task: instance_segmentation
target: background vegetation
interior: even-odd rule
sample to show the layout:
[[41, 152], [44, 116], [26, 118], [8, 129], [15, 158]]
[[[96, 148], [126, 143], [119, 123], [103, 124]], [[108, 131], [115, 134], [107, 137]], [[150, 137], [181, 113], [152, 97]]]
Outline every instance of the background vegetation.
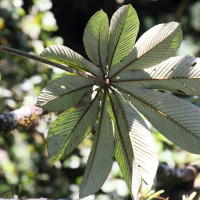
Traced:
[[[152, 1], [146, 0], [75, 0], [71, 1], [63, 0], [0, 0], [0, 45], [3, 45], [27, 52], [38, 54], [46, 47], [53, 44], [62, 44], [72, 49], [87, 58], [83, 45], [82, 38], [85, 25], [93, 14], [102, 8], [108, 15], [109, 20], [112, 15], [120, 6], [131, 3], [136, 10], [138, 14], [140, 22], [140, 28], [138, 37], [147, 30], [156, 24], [174, 21], [181, 22], [184, 36], [182, 44], [176, 55], [188, 55], [200, 57], [200, 1], [190, 0], [157, 0]], [[57, 162], [51, 169], [47, 154], [46, 140], [48, 127], [56, 118], [56, 114], [50, 113], [41, 119], [39, 125], [36, 127], [29, 123], [29, 118], [25, 121], [26, 129], [22, 128], [8, 133], [6, 137], [0, 137], [0, 198], [5, 192], [9, 191], [12, 184], [17, 185], [21, 183], [23, 188], [20, 198], [38, 198], [42, 197], [51, 198], [78, 198], [79, 186], [85, 167], [85, 166], [92, 142], [92, 137], [84, 141], [74, 152], [61, 162]], [[51, 80], [62, 75], [63, 71], [36, 62], [14, 56], [4, 53], [0, 53], [0, 72], [1, 76], [0, 89], [0, 113], [7, 113], [35, 101], [39, 95], [43, 87]], [[154, 137], [158, 153], [160, 163], [164, 163], [171, 167], [183, 168], [187, 165], [193, 162], [200, 164], [199, 155], [191, 154], [174, 145], [149, 125]], [[96, 199], [114, 199], [128, 197], [128, 190], [122, 176], [116, 161], [108, 179], [100, 191], [96, 195]], [[183, 98], [190, 101], [200, 107], [200, 96], [192, 97], [188, 96]], [[196, 177], [193, 187], [200, 187], [200, 178]], [[189, 193], [190, 190], [181, 186], [178, 190], [183, 190], [183, 193]], [[158, 181], [158, 189], [162, 188], [162, 181]], [[95, 199], [94, 194], [87, 199]], [[165, 195], [172, 195], [166, 191]]]

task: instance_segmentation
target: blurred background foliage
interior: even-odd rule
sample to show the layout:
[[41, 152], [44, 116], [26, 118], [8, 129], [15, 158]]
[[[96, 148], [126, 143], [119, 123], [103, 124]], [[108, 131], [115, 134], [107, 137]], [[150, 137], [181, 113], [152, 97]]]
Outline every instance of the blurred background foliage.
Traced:
[[[188, 55], [200, 57], [200, 1], [190, 0], [81, 0], [0, 0], [0, 44], [37, 55], [46, 47], [50, 45], [57, 44], [65, 45], [87, 58], [83, 45], [82, 38], [85, 25], [93, 14], [98, 10], [103, 9], [111, 20], [113, 13], [122, 5], [131, 3], [136, 10], [140, 20], [140, 29], [138, 37], [148, 29], [157, 24], [172, 21], [176, 21], [181, 22], [184, 36], [181, 48], [178, 50], [177, 55]], [[22, 129], [14, 130], [5, 137], [0, 137], [0, 198], [5, 193], [9, 191], [12, 184], [17, 185], [21, 184], [23, 188], [20, 197], [23, 198], [38, 198], [42, 197], [51, 198], [67, 198], [78, 199], [79, 185], [82, 178], [92, 142], [92, 137], [85, 139], [73, 153], [50, 168], [46, 145], [47, 131], [50, 125], [56, 119], [56, 114], [50, 113], [41, 119], [39, 125], [35, 128], [27, 127], [27, 130]], [[40, 63], [4, 53], [0, 53], [0, 72], [1, 76], [0, 89], [0, 113], [6, 113], [35, 101], [43, 88], [49, 81], [57, 77], [64, 75], [63, 71]], [[171, 167], [183, 168], [187, 165], [194, 162], [200, 164], [200, 156], [189, 153], [174, 145], [160, 134], [147, 122], [153, 135], [157, 149], [159, 158], [159, 162], [164, 163]], [[120, 199], [129, 196], [125, 181], [123, 180], [122, 175], [116, 162], [114, 162], [112, 170], [107, 180], [99, 192], [95, 195], [90, 196], [84, 199]], [[200, 107], [200, 96], [189, 97], [178, 96], [190, 101]], [[200, 177], [196, 177], [194, 184], [195, 187], [200, 187]]]

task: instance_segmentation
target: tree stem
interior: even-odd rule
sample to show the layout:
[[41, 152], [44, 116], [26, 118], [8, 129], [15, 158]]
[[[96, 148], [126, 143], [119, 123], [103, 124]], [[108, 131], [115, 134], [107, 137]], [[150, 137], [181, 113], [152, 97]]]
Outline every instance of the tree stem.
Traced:
[[99, 78], [95, 76], [94, 76], [88, 72], [83, 72], [78, 70], [72, 69], [69, 67], [68, 66], [57, 63], [44, 58], [27, 53], [11, 48], [3, 46], [0, 45], [0, 51], [5, 52], [22, 57], [28, 58], [42, 63], [48, 64], [50, 65], [66, 71], [71, 73], [75, 73], [76, 74], [84, 77], [89, 79], [90, 80], [94, 82], [98, 85], [104, 86], [105, 84], [105, 80]]

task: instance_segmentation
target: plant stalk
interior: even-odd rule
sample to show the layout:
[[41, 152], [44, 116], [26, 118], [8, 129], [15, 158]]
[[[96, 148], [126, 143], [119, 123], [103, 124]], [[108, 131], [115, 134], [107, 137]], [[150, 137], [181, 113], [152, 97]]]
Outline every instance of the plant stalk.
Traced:
[[71, 73], [75, 73], [76, 74], [84, 77], [94, 82], [98, 85], [104, 86], [106, 85], [105, 80], [99, 78], [95, 76], [94, 76], [88, 72], [84, 72], [70, 68], [69, 66], [63, 65], [49, 60], [38, 56], [27, 53], [11, 48], [3, 46], [0, 45], [0, 51], [9, 53], [10, 54], [16, 55], [22, 57], [28, 58], [42, 63], [48, 64], [50, 65], [66, 71]]

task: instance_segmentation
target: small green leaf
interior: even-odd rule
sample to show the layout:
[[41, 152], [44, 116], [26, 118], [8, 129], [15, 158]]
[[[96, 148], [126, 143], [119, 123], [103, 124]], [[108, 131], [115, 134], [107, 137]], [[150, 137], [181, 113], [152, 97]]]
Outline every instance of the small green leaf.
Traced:
[[197, 193], [195, 190], [194, 192], [192, 192], [188, 198], [188, 200], [193, 200], [194, 196], [195, 197]]
[[153, 182], [141, 192], [141, 196], [145, 197], [144, 198], [150, 195], [149, 194], [149, 193], [152, 187], [153, 183]]
[[163, 191], [165, 190], [161, 190], [159, 191], [158, 191], [151, 195], [147, 200], [150, 200], [159, 195], [165, 192]]

